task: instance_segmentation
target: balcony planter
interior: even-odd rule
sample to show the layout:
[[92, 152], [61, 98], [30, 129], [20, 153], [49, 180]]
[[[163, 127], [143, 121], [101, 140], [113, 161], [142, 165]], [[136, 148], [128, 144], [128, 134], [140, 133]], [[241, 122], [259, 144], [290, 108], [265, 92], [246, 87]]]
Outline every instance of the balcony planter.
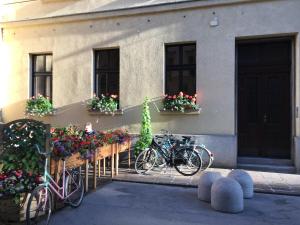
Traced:
[[180, 111], [163, 110], [160, 110], [160, 114], [163, 115], [199, 115], [201, 112], [201, 108], [197, 109], [199, 110], [185, 110], [184, 112]]
[[119, 115], [119, 116], [124, 114], [124, 113], [123, 109], [118, 109], [120, 110], [117, 110], [113, 112], [102, 111], [92, 110], [88, 110], [90, 116], [91, 115], [96, 115], [111, 116]]

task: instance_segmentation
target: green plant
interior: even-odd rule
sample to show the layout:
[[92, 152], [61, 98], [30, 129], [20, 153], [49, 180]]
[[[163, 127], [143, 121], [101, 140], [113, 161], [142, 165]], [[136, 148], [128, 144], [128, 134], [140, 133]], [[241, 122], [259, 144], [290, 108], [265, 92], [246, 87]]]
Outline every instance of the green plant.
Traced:
[[143, 150], [148, 147], [151, 144], [152, 138], [151, 119], [149, 107], [149, 100], [150, 99], [146, 98], [143, 104], [143, 108], [141, 126], [140, 137], [138, 141], [136, 143], [134, 147], [134, 152], [136, 156]]
[[101, 96], [100, 97], [94, 96], [92, 99], [88, 100], [87, 105], [88, 109], [92, 111], [98, 111], [108, 113], [114, 113], [118, 108], [118, 104], [117, 95], [107, 95], [101, 94]]
[[185, 94], [182, 93], [184, 92], [181, 92], [177, 95], [172, 95], [174, 96], [168, 95], [167, 94], [163, 100], [163, 110], [166, 111], [166, 110], [173, 111], [178, 111], [183, 112], [186, 110], [197, 110], [199, 109], [199, 105], [196, 104], [196, 99], [197, 95], [192, 96]]
[[26, 113], [33, 116], [40, 116], [40, 117], [44, 116], [53, 112], [53, 106], [49, 98], [47, 97], [45, 97], [39, 94], [38, 96], [34, 96], [28, 100], [27, 99], [26, 108]]
[[19, 120], [4, 128], [3, 133], [3, 147], [4, 151], [1, 155], [0, 160], [1, 167], [0, 172], [0, 197], [8, 195], [14, 196], [17, 204], [21, 193], [29, 192], [36, 186], [38, 181], [35, 179], [40, 177], [43, 171], [43, 165], [44, 167], [43, 159], [37, 151], [34, 144], [38, 144], [43, 150], [45, 147], [45, 142], [47, 135], [47, 130], [45, 125], [39, 122], [31, 120]]

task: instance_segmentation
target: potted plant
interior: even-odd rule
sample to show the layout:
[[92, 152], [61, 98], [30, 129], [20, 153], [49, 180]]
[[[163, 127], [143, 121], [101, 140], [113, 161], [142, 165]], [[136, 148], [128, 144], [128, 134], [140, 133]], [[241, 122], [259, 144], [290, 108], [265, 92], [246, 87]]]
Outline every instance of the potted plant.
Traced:
[[196, 99], [197, 95], [189, 95], [185, 94], [182, 92], [181, 92], [177, 95], [165, 95], [164, 99], [163, 100], [163, 111], [168, 111], [181, 112], [183, 113], [187, 111], [196, 111], [200, 109], [199, 105], [196, 104]]
[[36, 96], [34, 96], [27, 100], [26, 105], [26, 113], [29, 115], [33, 116], [37, 116], [42, 117], [46, 115], [52, 114], [54, 110], [53, 107], [53, 106], [49, 98], [39, 94]]
[[87, 105], [88, 110], [91, 112], [99, 112], [107, 114], [114, 114], [118, 109], [118, 97], [117, 95], [109, 94], [111, 95], [107, 94], [108, 95], [101, 94], [99, 97], [95, 95], [94, 96], [92, 99], [88, 100]]

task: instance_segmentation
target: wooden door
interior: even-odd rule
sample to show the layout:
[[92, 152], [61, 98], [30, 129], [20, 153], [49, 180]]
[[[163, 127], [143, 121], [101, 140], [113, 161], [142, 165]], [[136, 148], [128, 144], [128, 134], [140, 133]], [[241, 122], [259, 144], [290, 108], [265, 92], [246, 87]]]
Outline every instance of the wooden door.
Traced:
[[242, 43], [238, 44], [238, 134], [238, 146], [239, 156], [252, 156], [279, 158], [290, 158], [291, 128], [291, 89], [290, 85], [291, 47], [291, 42], [287, 40], [282, 41], [276, 41], [253, 43]]

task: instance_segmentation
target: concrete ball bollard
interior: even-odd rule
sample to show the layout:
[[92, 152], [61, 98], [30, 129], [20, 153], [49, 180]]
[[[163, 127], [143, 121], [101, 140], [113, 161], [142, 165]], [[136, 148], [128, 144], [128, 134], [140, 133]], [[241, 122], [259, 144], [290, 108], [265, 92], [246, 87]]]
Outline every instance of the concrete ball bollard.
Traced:
[[253, 185], [253, 181], [251, 177], [246, 171], [238, 169], [234, 170], [233, 170], [228, 174], [228, 178], [229, 177], [236, 180], [241, 186], [243, 191], [244, 197], [244, 198], [249, 199], [253, 197], [254, 193], [253, 189], [254, 189]]
[[244, 207], [243, 192], [241, 186], [238, 182], [231, 178], [225, 177], [226, 178], [221, 178], [215, 181], [212, 186], [211, 193], [211, 204], [212, 208], [218, 211], [229, 213], [237, 213], [243, 211]]
[[218, 179], [222, 177], [220, 173], [218, 172], [216, 172], [204, 171], [201, 175], [198, 182], [198, 199], [199, 199], [203, 201], [210, 202], [211, 200], [211, 188], [213, 183]]

